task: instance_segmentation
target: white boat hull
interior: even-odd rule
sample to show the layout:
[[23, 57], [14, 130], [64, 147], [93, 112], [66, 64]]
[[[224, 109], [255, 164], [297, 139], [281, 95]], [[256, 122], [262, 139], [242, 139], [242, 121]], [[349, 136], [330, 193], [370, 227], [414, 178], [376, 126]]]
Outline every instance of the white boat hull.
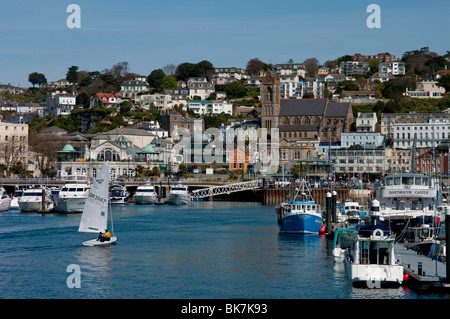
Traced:
[[83, 198], [77, 197], [79, 198], [58, 198], [57, 203], [57, 211], [67, 213], [81, 213], [83, 210], [86, 199], [87, 198]]
[[11, 202], [10, 207], [11, 208], [19, 208], [19, 204], [18, 202], [19, 198], [18, 197], [14, 197]]
[[95, 239], [90, 240], [83, 242], [82, 243], [83, 246], [87, 246], [91, 247], [96, 246], [108, 246], [116, 243], [117, 239], [117, 237], [116, 236], [112, 236], [109, 241], [102, 241]]
[[9, 198], [5, 198], [0, 201], [0, 211], [8, 211], [10, 207], [11, 203], [11, 199]]
[[364, 264], [353, 264], [346, 261], [346, 264], [348, 276], [354, 284], [362, 284], [366, 283], [369, 288], [377, 288], [377, 285], [394, 284], [401, 285], [403, 281], [403, 266], [399, 265], [386, 265]]
[[152, 204], [156, 202], [157, 201], [157, 197], [156, 196], [140, 195], [134, 195], [134, 199], [136, 204]]
[[43, 209], [41, 201], [19, 201], [19, 207], [22, 213], [23, 212], [32, 212], [47, 211], [52, 209], [53, 208], [52, 205], [45, 206]]
[[170, 194], [168, 199], [166, 202], [167, 204], [176, 205], [186, 205], [190, 203], [191, 201], [191, 196], [188, 194]]

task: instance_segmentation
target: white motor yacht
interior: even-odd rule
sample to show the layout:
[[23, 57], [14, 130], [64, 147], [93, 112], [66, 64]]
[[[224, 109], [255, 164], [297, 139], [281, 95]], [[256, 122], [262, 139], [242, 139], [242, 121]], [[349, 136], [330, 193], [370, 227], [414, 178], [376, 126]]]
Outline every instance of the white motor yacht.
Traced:
[[11, 197], [7, 194], [5, 189], [2, 186], [0, 189], [0, 211], [8, 211], [10, 207], [11, 203]]
[[184, 185], [180, 184], [178, 184], [171, 187], [169, 192], [168, 199], [166, 202], [167, 204], [176, 205], [185, 205], [190, 203], [192, 199], [192, 198], [188, 191], [188, 187]]
[[87, 176], [83, 175], [73, 175], [67, 176], [65, 184], [58, 193], [56, 201], [56, 209], [58, 212], [69, 213], [82, 213], [84, 205], [90, 189], [90, 186], [88, 182]]
[[138, 186], [134, 195], [134, 199], [136, 204], [154, 204], [158, 197], [158, 195], [156, 192], [155, 187], [150, 185], [144, 185], [142, 186]]
[[53, 210], [54, 204], [51, 198], [51, 191], [46, 187], [34, 187], [36, 188], [31, 188], [24, 190], [23, 194], [18, 201], [21, 212], [33, 212], [48, 211]]

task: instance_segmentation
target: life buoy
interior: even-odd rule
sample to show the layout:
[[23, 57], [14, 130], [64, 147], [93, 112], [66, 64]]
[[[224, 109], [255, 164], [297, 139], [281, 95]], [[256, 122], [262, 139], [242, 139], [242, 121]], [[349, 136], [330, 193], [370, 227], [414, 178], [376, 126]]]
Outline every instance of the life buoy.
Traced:
[[375, 229], [372, 234], [373, 237], [379, 238], [384, 236], [384, 234], [383, 230], [379, 229]]

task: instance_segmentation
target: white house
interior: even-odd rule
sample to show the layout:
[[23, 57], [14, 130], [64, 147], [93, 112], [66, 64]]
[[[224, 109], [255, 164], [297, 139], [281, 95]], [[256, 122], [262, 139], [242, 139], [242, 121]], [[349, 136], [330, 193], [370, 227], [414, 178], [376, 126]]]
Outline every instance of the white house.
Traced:
[[210, 114], [217, 115], [223, 113], [227, 114], [232, 115], [233, 111], [233, 105], [228, 103], [225, 101], [215, 101], [207, 100], [203, 101], [193, 100], [188, 102], [187, 107], [188, 110], [191, 110], [200, 115]]
[[215, 89], [215, 87], [213, 83], [207, 80], [207, 78], [203, 77], [193, 77], [188, 79], [187, 85], [189, 90], [189, 98], [192, 99], [196, 96], [200, 97], [202, 99], [200, 100], [205, 100], [209, 97], [211, 93], [214, 93]]
[[379, 63], [378, 67], [378, 71], [381, 73], [388, 73], [394, 75], [405, 75], [405, 62], [396, 61], [394, 62], [385, 62]]
[[53, 92], [51, 96], [47, 96], [47, 112], [56, 116], [63, 115], [68, 115], [75, 109], [76, 105], [76, 95], [63, 93], [57, 93]]
[[356, 120], [356, 131], [361, 132], [375, 132], [375, 130], [377, 122], [377, 116], [375, 112], [371, 113], [366, 113], [358, 112], [358, 114]]
[[281, 76], [286, 75], [297, 75], [302, 77], [305, 78], [306, 72], [305, 66], [303, 64], [299, 63], [286, 63], [284, 64], [276, 64], [273, 68], [276, 73]]
[[156, 93], [158, 94], [149, 94], [141, 95], [137, 96], [135, 102], [139, 103], [148, 109], [150, 107], [154, 109], [163, 110], [173, 109], [177, 104], [177, 106], [182, 105], [184, 106], [188, 101], [180, 99], [176, 99], [173, 95], [168, 94]]
[[417, 98], [425, 98], [423, 99], [432, 98], [442, 98], [445, 93], [445, 89], [444, 88], [437, 85], [437, 81], [431, 80], [421, 80], [423, 81], [418, 81], [416, 84], [416, 90], [414, 91], [409, 91], [407, 88], [406, 91], [403, 95]]
[[247, 79], [249, 77], [248, 76], [245, 70], [241, 68], [233, 67], [216, 67], [215, 69], [215, 73], [214, 78], [222, 78], [229, 79], [232, 81]]
[[98, 107], [102, 106], [107, 108], [116, 106], [117, 108], [123, 101], [121, 98], [118, 94], [108, 93], [97, 93], [92, 97], [90, 99], [90, 107]]
[[355, 133], [341, 133], [341, 147], [347, 148], [352, 146], [369, 144], [374, 145], [377, 147], [385, 144], [385, 136], [379, 133], [371, 132], [357, 132]]

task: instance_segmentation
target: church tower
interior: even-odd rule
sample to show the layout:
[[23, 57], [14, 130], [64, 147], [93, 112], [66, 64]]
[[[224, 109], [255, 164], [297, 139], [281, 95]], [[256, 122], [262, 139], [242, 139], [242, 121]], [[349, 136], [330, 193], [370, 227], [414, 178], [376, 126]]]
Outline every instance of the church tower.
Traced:
[[275, 73], [267, 70], [266, 74], [262, 76], [261, 93], [262, 102], [261, 125], [262, 128], [266, 128], [269, 133], [271, 128], [278, 128], [279, 124], [280, 102], [280, 77]]

